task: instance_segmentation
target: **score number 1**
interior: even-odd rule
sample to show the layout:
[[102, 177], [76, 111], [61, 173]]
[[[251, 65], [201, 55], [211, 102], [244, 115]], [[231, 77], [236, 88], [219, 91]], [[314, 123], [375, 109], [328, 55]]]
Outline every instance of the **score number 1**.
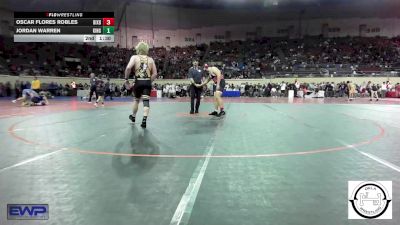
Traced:
[[103, 34], [114, 34], [114, 18], [103, 18]]

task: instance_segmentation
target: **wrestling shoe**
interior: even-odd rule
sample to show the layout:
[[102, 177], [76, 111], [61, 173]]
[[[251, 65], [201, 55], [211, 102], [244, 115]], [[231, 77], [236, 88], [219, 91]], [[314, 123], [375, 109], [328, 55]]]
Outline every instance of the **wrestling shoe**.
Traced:
[[142, 128], [146, 128], [147, 118], [147, 116], [144, 116], [142, 121], [141, 126]]
[[218, 112], [216, 111], [212, 111], [214, 112], [209, 113], [209, 115], [216, 116], [218, 116]]
[[129, 115], [129, 119], [133, 122], [131, 123], [135, 123], [135, 117], [133, 115]]

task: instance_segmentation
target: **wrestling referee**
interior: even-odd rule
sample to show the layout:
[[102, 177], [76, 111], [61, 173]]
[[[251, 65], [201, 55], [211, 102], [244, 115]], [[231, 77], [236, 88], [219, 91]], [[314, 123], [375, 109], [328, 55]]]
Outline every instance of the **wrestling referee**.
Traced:
[[[189, 72], [188, 77], [191, 83], [190, 88], [191, 105], [190, 114], [198, 113], [199, 111], [201, 96], [202, 91], [202, 87], [196, 87], [195, 84], [202, 84], [203, 70], [199, 68], [198, 64], [199, 64], [197, 60], [193, 61], [193, 65], [189, 70]], [[194, 105], [194, 102], [196, 98], [196, 105]]]

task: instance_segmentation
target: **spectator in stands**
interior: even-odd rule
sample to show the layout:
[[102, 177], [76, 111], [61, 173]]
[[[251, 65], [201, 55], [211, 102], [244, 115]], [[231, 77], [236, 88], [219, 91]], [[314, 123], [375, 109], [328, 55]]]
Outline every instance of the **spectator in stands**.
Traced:
[[[192, 59], [205, 56], [204, 61], [221, 61], [226, 77], [233, 78], [259, 78], [264, 76], [290, 73], [320, 75], [321, 70], [340, 76], [351, 74], [354, 70], [355, 74], [373, 73], [378, 74], [385, 71], [390, 71], [398, 62], [398, 38], [372, 37], [355, 38], [349, 37], [334, 38], [306, 37], [302, 39], [287, 40], [280, 38], [264, 38], [260, 40], [249, 41], [233, 41], [222, 43], [211, 43], [209, 47], [204, 45], [198, 46], [175, 47], [168, 51], [164, 48], [151, 48], [149, 55], [153, 57], [162, 74], [166, 78], [185, 78], [187, 69], [190, 67]], [[110, 47], [67, 45], [63, 43], [53, 43], [44, 45], [40, 43], [14, 43], [8, 46], [4, 46], [3, 56], [6, 60], [3, 68], [14, 74], [31, 73], [49, 75], [75, 75], [80, 76], [93, 72], [97, 74], [109, 74], [120, 79], [124, 69], [124, 64], [130, 57], [129, 49]], [[88, 59], [86, 63], [76, 66], [68, 66], [63, 64], [61, 59], [66, 56]], [[47, 60], [41, 61], [36, 56], [37, 52], [47, 52]], [[204, 53], [209, 49], [208, 55]], [[58, 55], [52, 55], [55, 51]]]

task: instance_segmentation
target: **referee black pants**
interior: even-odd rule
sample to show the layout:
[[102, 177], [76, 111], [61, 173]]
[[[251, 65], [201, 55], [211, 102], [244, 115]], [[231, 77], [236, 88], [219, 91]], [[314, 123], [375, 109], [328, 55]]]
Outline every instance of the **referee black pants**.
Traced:
[[92, 86], [90, 89], [89, 98], [88, 102], [92, 102], [91, 101], [93, 94], [94, 93], [95, 93], [96, 99], [97, 101], [98, 97], [98, 94], [96, 88], [97, 90], [96, 86]]
[[[198, 111], [199, 109], [201, 97], [202, 90], [201, 86], [200, 88], [196, 87], [193, 85], [191, 85], [190, 88], [191, 106], [191, 112]], [[194, 102], [196, 98], [196, 104], [194, 107]]]

